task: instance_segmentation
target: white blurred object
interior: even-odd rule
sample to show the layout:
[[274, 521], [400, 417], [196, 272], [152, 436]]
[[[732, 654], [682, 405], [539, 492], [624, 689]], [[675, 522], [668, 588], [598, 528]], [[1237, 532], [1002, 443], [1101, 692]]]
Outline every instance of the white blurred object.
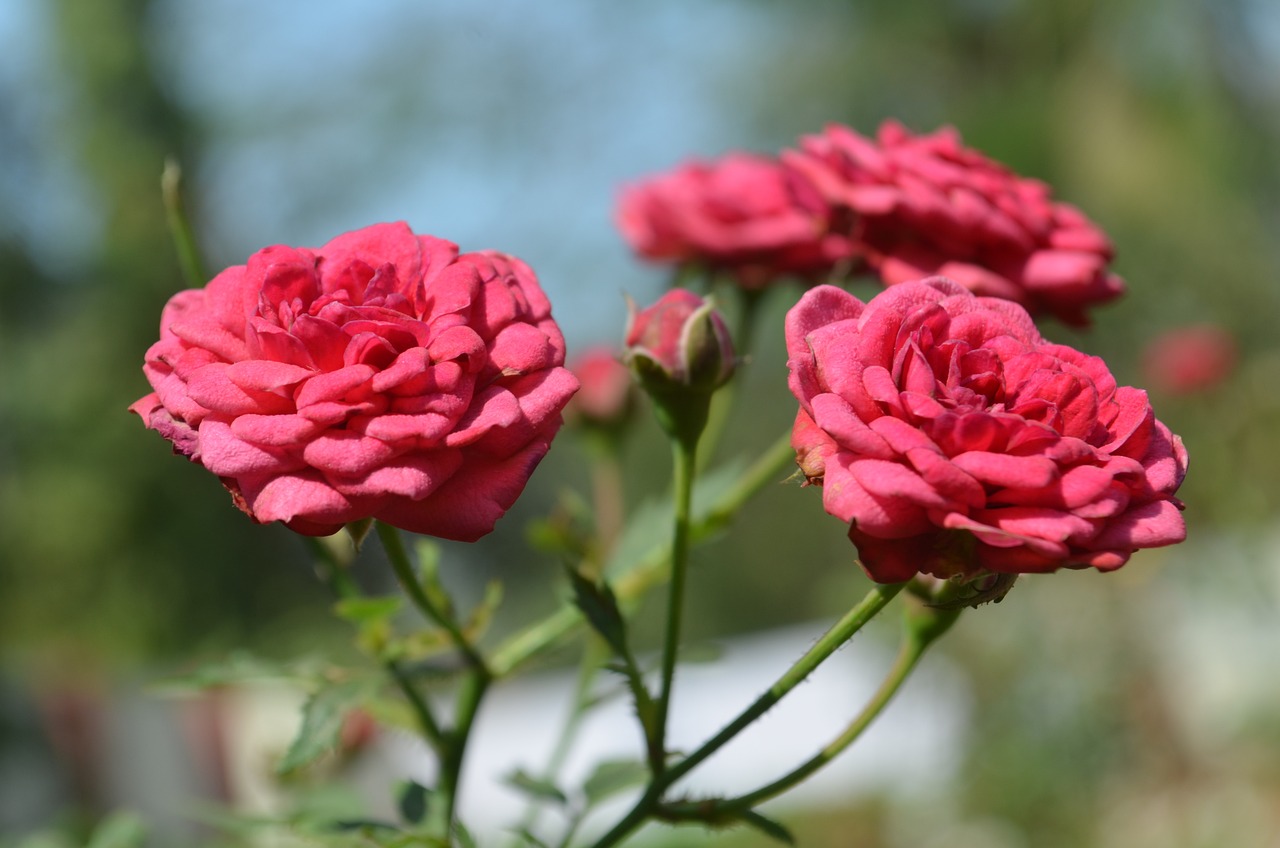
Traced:
[[[869, 793], [925, 793], [944, 786], [957, 768], [971, 701], [962, 676], [935, 654], [926, 658], [900, 694], [859, 741], [834, 762], [785, 798], [784, 805], [836, 805]], [[835, 738], [864, 706], [890, 667], [892, 656], [871, 641], [857, 638], [763, 717], [677, 784], [674, 791], [731, 795], [753, 790], [798, 766]], [[570, 707], [575, 673], [569, 671], [520, 679], [495, 687], [484, 705], [472, 737], [461, 795], [460, 815], [482, 843], [499, 837], [521, 817], [526, 797], [503, 782], [518, 766], [534, 776], [542, 773]], [[687, 753], [715, 734], [766, 689], [821, 636], [827, 624], [815, 623], [733, 639], [714, 663], [679, 666], [671, 711], [670, 746]], [[599, 761], [643, 758], [642, 738], [628, 698], [619, 696], [594, 709], [585, 721], [558, 784], [567, 791], [581, 784]], [[435, 772], [432, 760], [420, 743], [402, 736], [386, 736], [378, 743], [395, 770], [429, 785]], [[603, 806], [593, 821], [602, 826], [626, 809], [635, 792]], [[601, 682], [618, 683], [617, 677], [605, 672]]]

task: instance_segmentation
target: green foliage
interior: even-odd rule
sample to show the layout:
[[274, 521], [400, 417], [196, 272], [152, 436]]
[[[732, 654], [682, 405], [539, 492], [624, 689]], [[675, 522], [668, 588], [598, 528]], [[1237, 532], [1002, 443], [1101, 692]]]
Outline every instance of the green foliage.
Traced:
[[296, 736], [276, 768], [277, 774], [287, 775], [313, 762], [324, 754], [330, 753], [336, 749], [344, 721], [349, 711], [368, 700], [372, 691], [372, 683], [366, 680], [348, 680], [342, 682], [325, 685], [309, 697], [303, 708], [303, 719]]

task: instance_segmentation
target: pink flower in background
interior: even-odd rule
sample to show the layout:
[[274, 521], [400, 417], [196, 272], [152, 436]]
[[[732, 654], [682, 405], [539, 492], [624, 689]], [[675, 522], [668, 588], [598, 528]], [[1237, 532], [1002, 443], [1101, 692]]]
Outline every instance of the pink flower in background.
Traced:
[[822, 277], [851, 252], [846, 237], [829, 233], [826, 205], [813, 188], [781, 167], [776, 160], [744, 153], [732, 153], [712, 162], [695, 161], [622, 190], [617, 209], [617, 225], [636, 253], [650, 260], [675, 263], [694, 262], [729, 272], [744, 288], [760, 288], [783, 276]]
[[1237, 354], [1234, 338], [1222, 328], [1214, 325], [1204, 324], [1176, 328], [1161, 334], [1149, 343], [1143, 353], [1143, 370], [1146, 380], [1157, 390], [1176, 395], [1189, 394], [1213, 388], [1227, 378], [1235, 366]]
[[566, 409], [566, 413], [570, 413], [587, 422], [606, 426], [620, 423], [626, 419], [631, 405], [633, 387], [631, 373], [612, 349], [603, 347], [588, 348], [568, 364], [580, 384], [580, 389]]
[[1144, 391], [1117, 385], [1103, 360], [1042, 340], [1026, 310], [1005, 300], [978, 297], [951, 280], [937, 278], [893, 286], [866, 304], [838, 288], [823, 286], [810, 290], [786, 316], [791, 389], [801, 404], [792, 433], [798, 463], [809, 480], [822, 485], [825, 510], [847, 523], [865, 569], [875, 581], [898, 582], [922, 572], [940, 577], [1049, 571], [1062, 567], [1119, 568], [1136, 549], [1179, 543], [1186, 534], [1176, 493], [1188, 461], [1180, 439], [1155, 418]]
[[914, 135], [895, 121], [884, 122], [874, 142], [843, 126], [832, 125], [822, 134], [802, 138], [799, 151], [786, 151], [782, 158], [787, 167], [806, 177], [836, 212], [846, 209], [853, 219], [852, 237], [859, 256], [890, 286], [934, 274], [946, 275], [979, 295], [1001, 297], [1021, 304], [1034, 313], [1048, 313], [1074, 326], [1088, 324], [1087, 310], [1121, 294], [1124, 283], [1107, 269], [1114, 252], [1106, 235], [1075, 207], [1053, 201], [1049, 188], [1039, 181], [1023, 178], [961, 143], [959, 135], [949, 127], [929, 135]]
[[561, 423], [561, 411], [578, 384], [564, 367], [564, 340], [533, 272], [520, 260], [490, 251], [459, 255], [455, 245], [396, 224], [374, 225], [340, 236], [317, 250], [271, 246], [215, 276], [206, 287], [175, 294], [162, 313], [159, 341], [147, 351], [144, 372], [155, 390], [129, 407], [184, 455], [219, 476], [239, 507], [259, 522], [281, 521], [307, 535], [329, 535], [351, 521], [372, 517], [410, 531], [469, 542], [487, 533], [517, 498]]

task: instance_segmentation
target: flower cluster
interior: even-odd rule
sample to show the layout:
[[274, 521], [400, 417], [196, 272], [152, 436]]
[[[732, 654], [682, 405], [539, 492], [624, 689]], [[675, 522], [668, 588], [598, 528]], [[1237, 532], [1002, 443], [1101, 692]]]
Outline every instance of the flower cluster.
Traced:
[[154, 390], [130, 407], [176, 449], [218, 476], [242, 509], [259, 522], [281, 521], [304, 535], [329, 535], [351, 521], [373, 517], [409, 531], [471, 541], [487, 533], [517, 498], [561, 423], [561, 411], [578, 385], [564, 366], [564, 340], [533, 272], [517, 258], [491, 252], [462, 254], [450, 241], [413, 234], [405, 224], [384, 224], [348, 233], [315, 250], [271, 246], [217, 275], [205, 288], [177, 293], [162, 311], [160, 339], [146, 354], [144, 371]]
[[849, 533], [871, 578], [881, 582], [905, 581], [919, 572], [941, 577], [1048, 571], [1063, 567], [1118, 568], [1138, 549], [1180, 542], [1186, 533], [1175, 493], [1187, 469], [1183, 443], [1155, 418], [1144, 391], [1118, 385], [1102, 360], [1043, 340], [1025, 310], [1009, 301], [977, 297], [953, 281], [938, 278], [894, 286], [867, 303], [828, 285], [810, 290], [786, 317], [791, 389], [800, 403], [792, 437], [800, 467], [809, 480], [822, 485], [825, 510], [851, 524]]
[[889, 286], [935, 274], [947, 276], [980, 295], [1002, 297], [1025, 305], [1031, 312], [1051, 314], [1070, 324], [1087, 324], [1085, 309], [1118, 296], [1124, 290], [1120, 279], [1106, 270], [1114, 252], [1105, 234], [1075, 207], [1054, 201], [1046, 184], [1018, 176], [1003, 166], [962, 145], [959, 135], [950, 127], [929, 135], [913, 135], [896, 121], [883, 124], [874, 142], [843, 126], [831, 126], [822, 134], [802, 138], [800, 150], [783, 153], [785, 163], [807, 176], [832, 206], [849, 211], [858, 254]]
[[1075, 207], [1054, 201], [1046, 184], [1022, 177], [964, 145], [950, 127], [929, 135], [914, 135], [897, 122], [888, 121], [873, 141], [839, 124], [800, 140], [798, 149], [783, 151], [777, 159], [733, 153], [714, 163], [695, 162], [626, 189], [620, 200], [618, 216], [622, 233], [639, 255], [656, 260], [703, 263], [732, 271], [742, 286], [757, 287], [789, 275], [816, 281], [860, 264], [889, 286], [939, 273], [980, 294], [1010, 299], [1037, 314], [1050, 314], [1069, 324], [1088, 324], [1087, 309], [1120, 295], [1124, 283], [1108, 269], [1114, 251], [1105, 234]]

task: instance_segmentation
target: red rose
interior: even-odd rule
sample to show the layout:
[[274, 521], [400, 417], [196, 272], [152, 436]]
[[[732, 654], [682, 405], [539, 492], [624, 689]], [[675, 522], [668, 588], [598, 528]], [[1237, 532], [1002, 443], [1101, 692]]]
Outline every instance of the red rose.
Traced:
[[1005, 300], [978, 297], [950, 280], [938, 278], [893, 286], [866, 304], [840, 289], [824, 285], [808, 292], [786, 317], [791, 389], [801, 403], [792, 436], [800, 467], [811, 481], [822, 484], [825, 510], [848, 523], [865, 569], [875, 581], [898, 582], [922, 572], [938, 576], [1051, 571], [1060, 567], [1118, 568], [1138, 549], [1178, 543], [1186, 534], [1175, 493], [1186, 472], [1187, 456], [1180, 440], [1155, 418], [1144, 391], [1118, 386], [1102, 360], [1043, 340], [1024, 309]]
[[564, 341], [533, 271], [516, 258], [486, 251], [459, 256], [454, 243], [415, 234], [401, 223], [372, 226], [343, 235], [316, 250], [271, 246], [215, 276], [205, 288], [180, 292], [164, 307], [159, 340], [147, 353], [144, 371], [155, 391], [129, 407], [182, 453], [217, 474], [241, 508], [258, 522], [282, 521], [299, 533], [324, 536], [355, 520], [372, 517], [410, 531], [469, 542], [487, 533], [518, 496], [561, 423], [561, 410], [578, 385], [564, 367]]
[[617, 223], [624, 237], [638, 254], [653, 261], [698, 262], [731, 273], [743, 288], [760, 288], [787, 274], [816, 278], [828, 274], [836, 263], [850, 254], [847, 238], [829, 234], [825, 203], [807, 183], [784, 170], [776, 160], [743, 153], [732, 153], [712, 162], [691, 161], [675, 170], [624, 189], [618, 204]]
[[1118, 296], [1124, 290], [1121, 279], [1107, 271], [1114, 252], [1107, 236], [1075, 207], [1053, 201], [1047, 185], [1022, 177], [973, 150], [963, 147], [957, 131], [947, 127], [931, 135], [914, 136], [897, 122], [884, 122], [874, 142], [843, 126], [832, 125], [822, 134], [802, 138], [801, 150], [782, 153], [785, 165], [808, 179], [836, 211], [845, 210], [852, 218], [854, 248], [888, 286], [938, 273], [955, 280], [978, 294], [1015, 300], [1034, 313], [1049, 313], [1070, 324], [1087, 324], [1086, 309]]
[[1235, 340], [1222, 327], [1205, 324], [1172, 329], [1153, 339], [1143, 352], [1143, 373], [1153, 387], [1168, 394], [1177, 395], [1190, 394], [1211, 389], [1227, 378], [1235, 366], [1237, 356]]
[[626, 421], [632, 405], [632, 378], [629, 370], [611, 349], [602, 347], [588, 348], [570, 363], [569, 367], [581, 385], [565, 413], [573, 413], [580, 420], [602, 426], [613, 426]]

